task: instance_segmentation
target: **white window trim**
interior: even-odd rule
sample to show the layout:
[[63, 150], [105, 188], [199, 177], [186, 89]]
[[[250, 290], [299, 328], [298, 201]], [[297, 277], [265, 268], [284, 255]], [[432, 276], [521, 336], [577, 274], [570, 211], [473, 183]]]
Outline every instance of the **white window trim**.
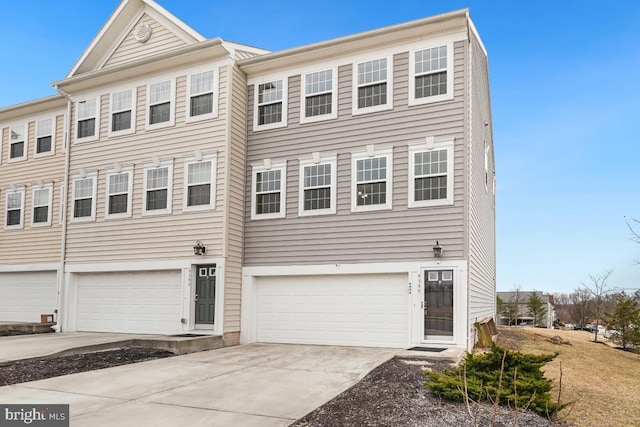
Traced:
[[[355, 152], [352, 153], [352, 159], [351, 196], [351, 212], [362, 212], [384, 210], [392, 209], [393, 189], [393, 148], [380, 148], [375, 150], [373, 146], [369, 146], [367, 151]], [[357, 161], [375, 157], [386, 157], [387, 168], [386, 177], [386, 189], [387, 195], [385, 204], [357, 206]]]
[[[312, 123], [320, 121], [335, 119], [338, 117], [337, 105], [338, 93], [337, 89], [338, 83], [338, 68], [334, 67], [305, 73], [301, 74], [301, 80], [300, 84], [301, 88], [300, 109], [300, 123]], [[325, 71], [332, 71], [332, 90], [328, 91], [310, 94], [306, 93], [306, 75]], [[306, 98], [309, 96], [321, 95], [322, 94], [331, 94], [332, 99], [331, 106], [332, 113], [328, 114], [306, 117]]]
[[[4, 200], [5, 200], [4, 211], [4, 230], [24, 229], [25, 205], [25, 187], [23, 186], [13, 188], [9, 188], [6, 190]], [[7, 225], [8, 209], [8, 201], [9, 195], [18, 193], [22, 194], [21, 195], [20, 223], [13, 225]]]
[[[184, 163], [184, 184], [183, 211], [186, 212], [209, 210], [214, 210], [216, 205], [217, 163], [217, 153], [205, 155], [200, 158], [201, 159], [193, 158], [186, 159]], [[211, 169], [210, 192], [210, 197], [211, 203], [206, 205], [188, 206], [188, 171], [189, 165], [209, 161], [210, 161], [212, 165]]]
[[[287, 126], [288, 106], [288, 76], [282, 76], [284, 77], [265, 79], [264, 81], [256, 82], [254, 85], [253, 120], [254, 118], [253, 129], [254, 132], [279, 128], [285, 127]], [[279, 122], [262, 125], [258, 125], [259, 109], [258, 98], [259, 100], [258, 92], [260, 84], [263, 84], [277, 81], [282, 79], [282, 120]]]
[[[27, 160], [29, 136], [29, 122], [24, 122], [26, 123], [21, 123], [15, 124], [9, 127], [8, 142], [9, 142], [8, 149], [7, 157], [8, 159], [8, 163], [23, 161]], [[11, 141], [11, 135], [12, 129], [19, 126], [24, 126], [24, 138], [22, 141], [18, 141], [13, 143]], [[23, 142], [24, 145], [23, 150], [23, 155], [20, 157], [11, 158], [11, 148], [13, 144], [19, 142]]]
[[[408, 181], [408, 207], [410, 208], [438, 206], [453, 205], [454, 201], [454, 148], [454, 139], [448, 139], [442, 141], [434, 142], [431, 148], [424, 143], [416, 144], [412, 144], [408, 146], [408, 162], [409, 166]], [[447, 150], [447, 198], [443, 199], [419, 201], [415, 201], [415, 162], [414, 153], [433, 151], [435, 150]]]
[[[77, 175], [73, 177], [72, 187], [72, 191], [70, 199], [71, 201], [71, 222], [73, 223], [88, 222], [95, 221], [96, 217], [96, 209], [97, 187], [97, 172], [92, 172], [81, 175]], [[93, 178], [92, 201], [91, 212], [91, 216], [87, 217], [81, 217], [77, 218], [74, 216], [75, 212], [75, 187], [78, 180], [88, 179], [89, 178]]]
[[[173, 159], [166, 160], [162, 160], [155, 165], [148, 166], [144, 168], [143, 187], [143, 196], [142, 215], [146, 216], [155, 215], [172, 214], [173, 175]], [[146, 210], [147, 200], [147, 195], [148, 191], [147, 186], [147, 171], [152, 169], [165, 168], [166, 166], [168, 169], [167, 202], [167, 208], [163, 209], [151, 210]]]
[[[337, 178], [337, 155], [331, 155], [329, 156], [323, 156], [315, 159], [311, 158], [307, 159], [300, 159], [299, 164], [299, 216], [312, 216], [332, 214], [336, 214], [337, 186], [336, 180]], [[326, 209], [306, 210], [304, 208], [304, 167], [309, 166], [320, 165], [323, 164], [331, 164], [331, 173], [330, 177], [331, 181], [330, 190], [330, 208]]]
[[[86, 142], [95, 141], [99, 139], [100, 129], [100, 121], [101, 99], [100, 95], [99, 96], [91, 97], [75, 102], [75, 124], [74, 139], [76, 143], [82, 143]], [[94, 112], [95, 124], [94, 135], [86, 137], [80, 138], [78, 136], [78, 128], [79, 122], [90, 119], [91, 117], [80, 120], [78, 116], [78, 105], [83, 102], [90, 100], [91, 99], [96, 99], [96, 111]]]
[[64, 183], [60, 185], [60, 195], [59, 216], [59, 222], [58, 220], [59, 226], [63, 224], [65, 220], [66, 201], [65, 190], [65, 185]]
[[[35, 128], [34, 145], [33, 150], [34, 158], [38, 158], [51, 156], [55, 155], [56, 135], [56, 122], [57, 116], [48, 117], [37, 119], [35, 122]], [[48, 119], [52, 121], [51, 146], [51, 150], [47, 152], [37, 153], [38, 132], [39, 128], [38, 123]]]
[[[394, 94], [393, 89], [393, 67], [394, 69], [393, 55], [391, 54], [387, 56], [373, 57], [359, 60], [352, 64], [352, 115], [356, 115], [372, 113], [382, 111], [393, 110], [393, 98]], [[386, 104], [377, 105], [372, 107], [358, 108], [358, 65], [362, 63], [383, 59], [387, 59], [387, 77], [386, 81], [387, 87], [387, 100]], [[382, 80], [377, 82], [378, 83], [384, 82]], [[374, 82], [367, 85], [375, 84]]]
[[[286, 161], [271, 162], [268, 158], [264, 163], [252, 165], [251, 196], [252, 196], [251, 211], [251, 219], [256, 220], [280, 218], [286, 218], [286, 205], [287, 191], [286, 184], [287, 180], [286, 167]], [[257, 173], [280, 169], [281, 171], [281, 186], [280, 191], [281, 195], [280, 202], [280, 212], [265, 214], [256, 214], [255, 210], [257, 205], [257, 196], [256, 189]]]
[[[44, 183], [46, 184], [33, 186], [32, 191], [32, 195], [31, 202], [32, 200], [31, 215], [31, 227], [40, 227], [51, 226], [52, 222], [53, 200], [53, 183]], [[47, 205], [48, 209], [48, 221], [46, 222], [38, 223], [34, 222], [35, 218], [34, 211], [36, 207], [42, 207], [42, 205], [38, 206], [35, 205], [35, 192], [39, 190], [43, 190], [48, 188], [49, 192], [48, 203]]]
[[[187, 112], [185, 122], [188, 123], [217, 118], [219, 114], [219, 109], [218, 105], [219, 101], [219, 90], [220, 86], [219, 81], [219, 67], [207, 67], [207, 68], [194, 71], [187, 75], [186, 109]], [[202, 95], [209, 92], [205, 92], [196, 94], [191, 94], [191, 78], [193, 75], [200, 74], [209, 71], [213, 71], [214, 74], [213, 79], [213, 107], [211, 113], [191, 117], [191, 100], [192, 96]]]
[[[172, 77], [173, 78], [163, 78], [153, 81], [146, 85], [146, 99], [145, 130], [152, 130], [161, 128], [170, 127], [175, 125], [175, 115], [176, 93], [176, 79]], [[169, 99], [170, 107], [170, 118], [168, 121], [154, 124], [150, 124], [150, 117], [151, 119], [150, 108], [152, 105], [150, 102], [150, 86], [155, 84], [162, 83], [167, 81], [171, 82], [171, 90]]]
[[[115, 137], [123, 135], [133, 134], [136, 132], [137, 112], [136, 108], [137, 104], [137, 88], [129, 88], [131, 89], [115, 90], [109, 94], [109, 114], [108, 137]], [[112, 131], [113, 121], [113, 114], [126, 111], [128, 110], [117, 110], [117, 111], [113, 109], [113, 95], [117, 93], [125, 92], [130, 91], [132, 95], [131, 102], [131, 126], [129, 129], [125, 129], [117, 131]]]
[[[422, 47], [409, 51], [409, 106], [421, 105], [448, 100], [452, 100], [454, 97], [454, 49], [452, 41], [427, 44]], [[447, 93], [428, 97], [418, 98], [415, 97], [415, 80], [416, 76], [415, 69], [415, 52], [433, 48], [442, 46], [447, 46]]]
[[[127, 167], [122, 167], [119, 172], [113, 169], [107, 172], [105, 182], [105, 205], [104, 215], [105, 219], [111, 219], [130, 218], [132, 214], [133, 182], [134, 178], [134, 169], [131, 165]], [[114, 175], [119, 175], [125, 173], [129, 174], [127, 193], [127, 211], [123, 213], [109, 214], [109, 204], [110, 196], [109, 189], [110, 177]]]

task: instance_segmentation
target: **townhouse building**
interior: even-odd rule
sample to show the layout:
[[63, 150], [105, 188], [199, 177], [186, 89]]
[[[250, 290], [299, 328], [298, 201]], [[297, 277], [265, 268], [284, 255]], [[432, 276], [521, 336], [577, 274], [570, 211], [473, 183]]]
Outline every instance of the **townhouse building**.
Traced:
[[475, 343], [474, 321], [495, 314], [495, 182], [487, 54], [466, 9], [341, 38], [273, 53], [217, 38], [207, 40], [152, 0], [123, 0], [66, 77], [53, 83], [60, 95], [0, 109], [3, 151], [0, 166], [0, 190], [5, 224], [0, 245], [0, 320], [36, 321], [41, 313], [56, 311], [62, 330], [172, 334], [190, 332], [222, 335], [226, 345], [254, 342], [279, 342], [404, 347], [433, 345], [469, 348]]

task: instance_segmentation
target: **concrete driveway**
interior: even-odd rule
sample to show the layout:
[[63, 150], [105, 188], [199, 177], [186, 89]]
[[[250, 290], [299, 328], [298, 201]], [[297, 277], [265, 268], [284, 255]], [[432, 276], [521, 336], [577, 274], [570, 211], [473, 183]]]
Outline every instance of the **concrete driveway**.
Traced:
[[392, 357], [398, 351], [393, 349], [265, 344], [253, 344], [197, 353], [10, 386], [0, 387], [0, 400], [3, 404], [24, 403], [70, 404], [72, 426], [178, 426], [286, 426], [329, 400], [353, 385], [374, 368]]

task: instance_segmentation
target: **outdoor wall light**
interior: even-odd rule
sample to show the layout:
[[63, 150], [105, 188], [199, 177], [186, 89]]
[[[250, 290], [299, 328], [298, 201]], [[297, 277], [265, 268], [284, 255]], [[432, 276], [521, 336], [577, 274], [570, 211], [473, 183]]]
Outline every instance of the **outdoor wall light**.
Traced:
[[197, 240], [193, 248], [194, 250], [194, 254], [198, 256], [203, 255], [206, 253], [206, 248], [201, 241]]
[[440, 246], [438, 240], [436, 243], [436, 246], [433, 247], [434, 257], [436, 257], [438, 258], [442, 256], [443, 250], [442, 246]]

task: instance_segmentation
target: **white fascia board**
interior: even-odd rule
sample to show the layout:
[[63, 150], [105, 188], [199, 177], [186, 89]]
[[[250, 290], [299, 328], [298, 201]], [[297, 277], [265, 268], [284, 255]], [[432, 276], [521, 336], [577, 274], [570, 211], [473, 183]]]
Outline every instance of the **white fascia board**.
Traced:
[[[174, 25], [182, 31], [190, 36], [197, 41], [203, 41], [207, 40], [206, 38], [185, 23], [174, 15], [169, 12], [153, 0], [142, 0], [144, 4], [148, 7], [153, 11], [156, 12], [172, 24]], [[146, 7], [144, 11], [148, 11]], [[175, 34], [179, 36], [181, 34]]]
[[50, 263], [24, 264], [0, 265], [0, 273], [9, 272], [30, 272], [53, 271], [57, 271], [60, 267], [60, 262], [54, 262]]

